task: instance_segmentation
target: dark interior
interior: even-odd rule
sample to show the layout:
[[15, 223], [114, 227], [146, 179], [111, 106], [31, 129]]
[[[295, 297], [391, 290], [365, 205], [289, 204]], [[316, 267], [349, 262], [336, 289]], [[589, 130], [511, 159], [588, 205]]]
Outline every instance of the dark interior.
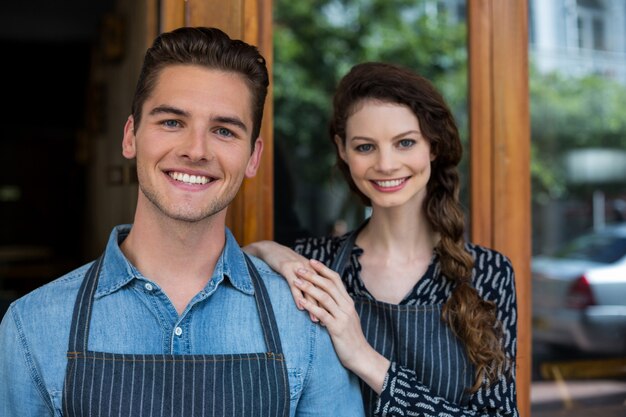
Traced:
[[102, 15], [112, 7], [111, 1], [82, 2], [77, 0], [50, 2], [37, 0], [32, 2], [10, 2], [4, 5], [0, 21], [0, 47], [3, 52], [3, 70], [5, 82], [3, 88], [5, 124], [0, 138], [0, 316], [4, 313], [10, 301], [84, 262], [82, 235], [86, 205], [85, 159], [83, 149], [88, 138], [84, 136], [86, 99], [93, 48], [97, 47], [99, 25]]

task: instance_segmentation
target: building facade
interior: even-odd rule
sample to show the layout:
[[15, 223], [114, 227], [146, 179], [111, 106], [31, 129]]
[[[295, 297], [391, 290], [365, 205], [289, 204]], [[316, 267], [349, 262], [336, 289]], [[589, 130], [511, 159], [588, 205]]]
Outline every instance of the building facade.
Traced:
[[573, 76], [581, 76], [594, 74], [617, 80], [626, 85], [626, 1], [622, 0], [529, 0], [529, 26], [531, 60], [541, 72], [557, 71]]

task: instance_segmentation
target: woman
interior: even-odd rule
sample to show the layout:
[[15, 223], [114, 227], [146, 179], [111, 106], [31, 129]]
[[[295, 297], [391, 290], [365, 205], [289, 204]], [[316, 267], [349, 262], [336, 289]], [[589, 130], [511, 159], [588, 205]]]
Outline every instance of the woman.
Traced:
[[514, 362], [516, 351], [516, 304], [513, 269], [508, 259], [498, 252], [464, 241], [464, 219], [458, 198], [459, 180], [457, 166], [463, 154], [457, 128], [447, 104], [428, 80], [406, 69], [391, 64], [370, 62], [357, 65], [342, 79], [334, 96], [330, 133], [337, 152], [337, 163], [353, 191], [372, 209], [371, 217], [354, 231], [340, 237], [305, 238], [296, 242], [295, 251], [268, 241], [253, 243], [246, 250], [263, 258], [288, 279], [298, 306], [327, 327], [342, 363], [360, 377], [366, 408], [374, 416], [517, 416]]

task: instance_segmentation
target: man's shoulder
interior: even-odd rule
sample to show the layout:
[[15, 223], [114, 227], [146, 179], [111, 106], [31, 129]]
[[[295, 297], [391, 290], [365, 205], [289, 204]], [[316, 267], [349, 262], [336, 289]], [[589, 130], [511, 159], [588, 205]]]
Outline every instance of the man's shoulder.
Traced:
[[306, 313], [297, 309], [289, 286], [285, 278], [273, 269], [261, 259], [253, 256], [249, 256], [260, 276], [270, 298], [277, 321], [282, 322], [290, 326], [311, 326], [311, 323]]
[[279, 273], [274, 270], [264, 261], [260, 258], [249, 254], [245, 254], [252, 262], [259, 274], [263, 279], [265, 281], [269, 280], [273, 280], [277, 278], [284, 281], [284, 279]]
[[294, 301], [288, 284], [285, 278], [272, 268], [260, 258], [248, 255], [260, 276], [273, 304], [287, 305], [288, 308], [293, 304], [293, 309], [296, 309], [295, 304], [296, 303], [288, 303], [288, 301]]
[[49, 315], [52, 310], [72, 310], [76, 296], [85, 275], [92, 262], [90, 262], [79, 267], [50, 282], [43, 285], [22, 296], [12, 303], [12, 308], [17, 310], [23, 315], [38, 317], [38, 313]]
[[89, 264], [86, 264], [32, 291], [13, 302], [9, 307], [2, 320], [2, 331], [11, 331], [7, 329], [14, 329], [13, 337], [20, 341], [21, 349], [28, 350], [36, 360], [51, 361], [44, 369], [53, 369], [61, 363], [60, 359], [66, 349], [70, 326], [76, 298]]

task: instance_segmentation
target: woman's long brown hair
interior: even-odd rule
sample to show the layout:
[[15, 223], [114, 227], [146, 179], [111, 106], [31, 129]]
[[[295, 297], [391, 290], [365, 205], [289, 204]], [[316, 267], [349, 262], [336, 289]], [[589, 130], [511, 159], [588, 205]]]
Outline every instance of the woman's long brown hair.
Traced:
[[462, 157], [462, 147], [456, 123], [444, 99], [430, 81], [407, 69], [393, 64], [374, 62], [366, 62], [353, 67], [340, 82], [333, 98], [333, 113], [330, 125], [330, 137], [337, 150], [337, 165], [351, 188], [367, 206], [372, 202], [358, 189], [351, 176], [349, 167], [339, 156], [339, 151], [334, 140], [335, 136], [341, 137], [345, 146], [347, 120], [354, 112], [357, 105], [367, 100], [401, 104], [409, 107], [417, 117], [422, 134], [429, 140], [431, 151], [435, 157], [431, 166], [431, 177], [427, 185], [427, 193], [423, 207], [427, 218], [433, 229], [441, 236], [436, 248], [439, 255], [442, 273], [447, 277], [456, 281], [454, 290], [442, 309], [442, 318], [465, 346], [469, 358], [476, 368], [475, 383], [470, 391], [476, 392], [486, 380], [488, 385], [496, 382], [508, 359], [503, 348], [501, 323], [497, 320], [495, 303], [482, 299], [472, 284], [473, 258], [465, 248], [464, 234], [465, 224], [463, 212], [459, 200], [459, 176], [457, 167]]

